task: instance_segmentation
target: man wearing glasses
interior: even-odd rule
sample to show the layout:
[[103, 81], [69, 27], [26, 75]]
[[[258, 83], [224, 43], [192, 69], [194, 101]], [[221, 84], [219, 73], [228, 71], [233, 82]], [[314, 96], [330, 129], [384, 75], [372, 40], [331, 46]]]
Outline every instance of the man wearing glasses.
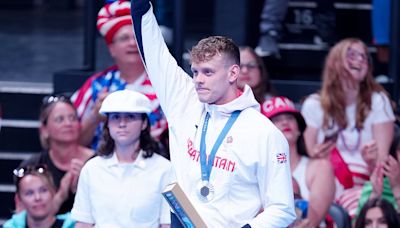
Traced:
[[118, 90], [128, 89], [140, 92], [147, 96], [151, 101], [153, 111], [150, 115], [151, 131], [152, 136], [159, 140], [161, 134], [167, 129], [167, 124], [160, 106], [144, 68], [138, 50], [134, 36], [130, 14], [130, 1], [118, 0], [104, 6], [98, 13], [97, 27], [99, 31], [104, 37], [111, 55], [115, 61], [115, 65], [105, 70], [90, 77], [79, 90], [74, 93], [71, 99], [77, 109], [82, 125], [81, 143], [85, 145], [91, 145], [95, 149], [101, 134], [102, 118], [98, 113], [102, 102], [108, 93]]

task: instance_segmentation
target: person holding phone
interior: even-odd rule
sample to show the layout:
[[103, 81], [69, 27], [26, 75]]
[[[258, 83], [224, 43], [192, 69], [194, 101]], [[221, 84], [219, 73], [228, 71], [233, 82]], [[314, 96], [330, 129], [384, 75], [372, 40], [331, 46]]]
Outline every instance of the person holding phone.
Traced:
[[62, 228], [73, 228], [75, 223], [70, 217], [70, 213], [56, 215], [57, 210], [54, 207], [54, 201], [56, 201], [59, 196], [51, 174], [45, 164], [40, 164], [36, 165], [31, 165], [17, 168], [13, 171], [16, 190], [16, 195], [24, 209], [22, 212], [17, 212], [0, 227], [7, 228], [43, 227]]
[[[331, 49], [326, 58], [322, 76], [322, 87], [320, 92], [309, 96], [302, 105], [302, 113], [306, 121], [307, 125], [304, 135], [306, 146], [310, 157], [324, 158], [329, 159], [332, 163], [337, 181], [337, 197], [341, 196], [345, 189], [362, 186], [369, 178], [371, 173], [375, 166], [375, 160], [379, 163], [386, 159], [394, 132], [394, 115], [390, 100], [386, 91], [373, 79], [372, 70], [372, 62], [366, 45], [361, 40], [354, 38], [348, 38], [339, 42]], [[363, 159], [362, 153], [366, 153], [378, 159]]]

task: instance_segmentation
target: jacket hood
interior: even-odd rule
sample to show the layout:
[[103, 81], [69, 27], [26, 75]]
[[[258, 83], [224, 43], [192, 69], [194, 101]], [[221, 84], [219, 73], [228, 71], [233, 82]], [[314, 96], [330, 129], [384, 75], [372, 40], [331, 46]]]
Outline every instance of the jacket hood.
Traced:
[[207, 112], [209, 112], [212, 116], [212, 113], [220, 113], [221, 115], [225, 115], [229, 116], [233, 112], [237, 110], [243, 110], [249, 108], [253, 108], [259, 111], [260, 110], [260, 106], [258, 102], [257, 102], [251, 89], [248, 85], [245, 85], [244, 89], [242, 93], [242, 94], [232, 101], [222, 105], [206, 104], [205, 103], [205, 108]]

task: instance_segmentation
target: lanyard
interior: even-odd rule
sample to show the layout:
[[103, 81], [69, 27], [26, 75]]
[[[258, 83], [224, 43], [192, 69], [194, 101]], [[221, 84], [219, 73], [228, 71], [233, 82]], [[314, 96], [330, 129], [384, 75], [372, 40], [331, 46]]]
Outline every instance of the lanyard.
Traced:
[[201, 177], [203, 181], [209, 181], [210, 177], [210, 175], [213, 163], [216, 153], [226, 135], [229, 131], [234, 123], [237, 119], [241, 111], [238, 110], [233, 112], [222, 130], [217, 139], [212, 149], [207, 162], [206, 149], [205, 139], [208, 126], [208, 122], [210, 117], [209, 113], [207, 112], [202, 130], [200, 149], [200, 155], [201, 173]]

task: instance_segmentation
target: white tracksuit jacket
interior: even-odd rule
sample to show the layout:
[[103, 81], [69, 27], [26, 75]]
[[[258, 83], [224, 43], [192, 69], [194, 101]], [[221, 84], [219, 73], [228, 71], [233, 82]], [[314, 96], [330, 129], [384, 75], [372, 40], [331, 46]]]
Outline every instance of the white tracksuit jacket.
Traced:
[[[251, 227], [286, 227], [295, 220], [288, 145], [282, 133], [265, 117], [259, 111], [259, 105], [255, 99], [250, 88], [246, 87], [243, 93], [236, 99], [224, 105], [212, 105], [201, 103], [198, 99], [192, 80], [178, 65], [167, 49], [148, 0], [132, 0], [132, 14], [137, 42], [147, 71], [162, 108], [168, 120], [169, 129], [171, 161], [174, 167], [178, 182], [208, 227], [240, 227], [248, 223]], [[208, 155], [218, 136], [231, 114], [234, 110], [243, 110], [226, 136], [216, 155], [210, 177], [210, 183], [214, 186], [215, 192], [213, 200], [207, 203], [200, 202], [197, 195], [198, 185], [201, 179], [199, 152], [201, 132], [206, 112], [210, 113], [206, 142]]]

